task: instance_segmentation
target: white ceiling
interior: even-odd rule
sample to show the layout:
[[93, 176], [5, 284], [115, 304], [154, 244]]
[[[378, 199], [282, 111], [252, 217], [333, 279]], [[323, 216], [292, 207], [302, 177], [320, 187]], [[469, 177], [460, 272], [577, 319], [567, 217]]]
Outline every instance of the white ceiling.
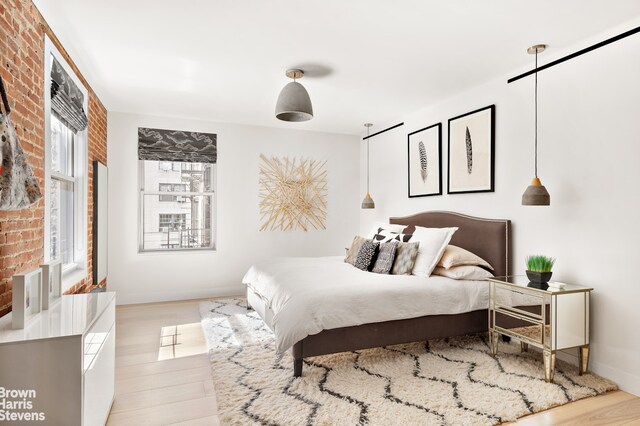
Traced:
[[[310, 1], [256, 0], [33, 0], [109, 110], [351, 134], [362, 134], [364, 122], [387, 123], [443, 98], [531, 64], [525, 48], [536, 43], [548, 43], [556, 52], [612, 27], [640, 17], [639, 0], [439, 0], [332, 0]], [[301, 67], [309, 73], [301, 82], [311, 94], [315, 117], [307, 123], [282, 123], [273, 116], [277, 94], [288, 81], [283, 72], [290, 67]]]

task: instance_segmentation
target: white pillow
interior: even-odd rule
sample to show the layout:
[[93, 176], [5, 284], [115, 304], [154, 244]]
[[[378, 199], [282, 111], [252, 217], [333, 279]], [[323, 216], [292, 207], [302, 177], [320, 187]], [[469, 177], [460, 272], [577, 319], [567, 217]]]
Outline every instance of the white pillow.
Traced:
[[367, 236], [367, 239], [372, 239], [378, 233], [379, 229], [382, 229], [396, 233], [401, 233], [408, 226], [397, 224], [392, 224], [381, 222], [375, 222], [373, 227]]
[[455, 266], [448, 269], [438, 266], [434, 269], [433, 274], [450, 278], [457, 280], [469, 280], [484, 281], [494, 276], [492, 273], [478, 266], [472, 265], [462, 265], [460, 266]]
[[457, 227], [445, 228], [427, 228], [416, 226], [410, 242], [419, 242], [419, 249], [413, 269], [412, 274], [423, 277], [429, 277], [435, 267], [438, 263], [451, 239], [453, 235], [458, 229]]

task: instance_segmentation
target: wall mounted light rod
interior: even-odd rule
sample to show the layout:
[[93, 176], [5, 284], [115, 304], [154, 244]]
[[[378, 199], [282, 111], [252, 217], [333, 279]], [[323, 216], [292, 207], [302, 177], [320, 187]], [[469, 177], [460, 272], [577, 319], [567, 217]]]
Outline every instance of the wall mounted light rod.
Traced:
[[404, 125], [404, 121], [400, 123], [395, 125], [380, 131], [365, 137], [362, 139], [363, 141], [375, 136], [379, 135], [386, 132], [401, 126]]
[[554, 66], [594, 50], [625, 38], [640, 32], [640, 26], [631, 30], [625, 32], [593, 45], [568, 55], [546, 64], [512, 78], [507, 81], [508, 84], [533, 74], [537, 71], [539, 72], [546, 69]]

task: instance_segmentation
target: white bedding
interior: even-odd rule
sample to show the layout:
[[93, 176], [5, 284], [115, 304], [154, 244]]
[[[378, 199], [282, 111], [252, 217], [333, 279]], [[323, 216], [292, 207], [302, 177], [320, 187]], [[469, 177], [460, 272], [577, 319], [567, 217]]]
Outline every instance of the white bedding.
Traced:
[[413, 276], [385, 275], [362, 271], [343, 261], [343, 257], [330, 257], [298, 258], [278, 258], [253, 265], [242, 280], [274, 312], [272, 323], [276, 339], [276, 349], [280, 355], [305, 337], [324, 330], [370, 323], [411, 318], [428, 315], [463, 313], [488, 308], [489, 288], [488, 282], [456, 280], [439, 276], [432, 276], [428, 278]]

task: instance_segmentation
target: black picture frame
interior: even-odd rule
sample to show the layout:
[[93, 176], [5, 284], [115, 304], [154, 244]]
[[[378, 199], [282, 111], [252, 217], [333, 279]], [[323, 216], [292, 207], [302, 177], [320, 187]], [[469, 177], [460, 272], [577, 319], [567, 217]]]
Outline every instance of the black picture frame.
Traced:
[[[448, 169], [447, 194], [495, 192], [495, 104], [494, 104], [448, 119]], [[476, 149], [482, 161], [477, 164], [476, 170], [473, 170], [474, 153], [473, 144], [473, 133], [480, 134], [480, 144]], [[462, 181], [469, 181], [473, 179], [482, 181], [483, 185], [465, 185], [458, 182]], [[480, 120], [487, 110], [490, 114], [480, 123], [473, 120]], [[461, 125], [466, 127], [465, 136], [460, 135]], [[465, 154], [465, 161], [461, 161], [461, 154]], [[473, 125], [473, 131], [469, 132], [469, 125]], [[474, 171], [480, 175], [470, 177]], [[452, 123], [456, 127], [452, 132]], [[465, 172], [468, 176], [465, 180]], [[483, 162], [488, 161], [488, 165]]]
[[[442, 123], [438, 123], [422, 128], [412, 132], [407, 135], [407, 175], [408, 189], [407, 193], [409, 198], [442, 195]], [[431, 176], [436, 176], [438, 181], [437, 186], [437, 193], [434, 189], [429, 192], [419, 192], [415, 187], [412, 194], [412, 181], [414, 181], [414, 187], [421, 177], [423, 183]], [[433, 129], [437, 130], [437, 134], [436, 138], [429, 134], [431, 140], [427, 141], [427, 146], [423, 145], [424, 163], [421, 159], [420, 155], [419, 143], [423, 143], [423, 140], [415, 141], [417, 135]], [[433, 155], [434, 148], [437, 152], [437, 173], [428, 172], [428, 168], [429, 164], [433, 164], [428, 161], [428, 151]], [[421, 174], [417, 175], [419, 169]], [[421, 173], [424, 169], [424, 174]]]

